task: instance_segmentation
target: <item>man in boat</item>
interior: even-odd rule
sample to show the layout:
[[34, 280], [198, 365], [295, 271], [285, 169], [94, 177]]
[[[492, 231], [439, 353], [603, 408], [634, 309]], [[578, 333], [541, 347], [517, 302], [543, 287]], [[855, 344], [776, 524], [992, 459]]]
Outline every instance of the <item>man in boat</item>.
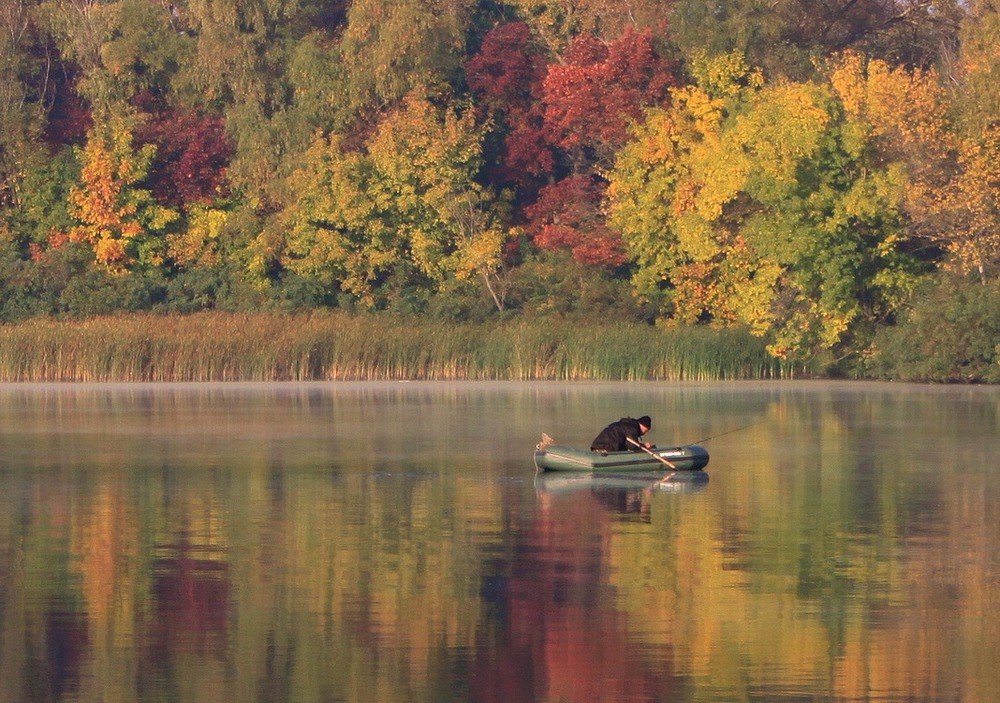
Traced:
[[629, 438], [639, 443], [647, 449], [652, 449], [653, 445], [648, 442], [640, 442], [640, 438], [651, 428], [651, 418], [645, 415], [635, 419], [628, 417], [623, 418], [605, 427], [592, 442], [591, 451], [618, 451], [631, 450], [638, 451], [639, 447], [630, 443]]

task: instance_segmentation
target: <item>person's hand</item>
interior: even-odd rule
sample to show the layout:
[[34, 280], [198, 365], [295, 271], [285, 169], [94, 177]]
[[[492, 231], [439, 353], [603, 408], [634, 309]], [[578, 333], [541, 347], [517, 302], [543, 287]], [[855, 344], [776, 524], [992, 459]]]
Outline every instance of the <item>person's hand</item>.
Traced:
[[649, 443], [648, 441], [643, 443], [643, 446], [647, 449], [653, 449], [654, 445], [650, 442]]

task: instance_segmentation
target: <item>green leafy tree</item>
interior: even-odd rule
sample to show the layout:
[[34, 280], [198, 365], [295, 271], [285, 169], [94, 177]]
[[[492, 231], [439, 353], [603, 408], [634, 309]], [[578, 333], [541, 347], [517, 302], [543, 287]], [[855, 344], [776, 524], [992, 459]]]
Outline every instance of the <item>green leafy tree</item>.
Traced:
[[996, 87], [996, 76], [1000, 74], [1000, 6], [992, 0], [978, 0], [969, 3], [970, 11], [961, 26], [961, 46], [950, 82], [955, 88], [949, 98], [956, 110], [959, 125], [964, 136], [975, 136], [983, 133], [988, 126], [1000, 120], [1000, 92]]
[[47, 113], [52, 107], [56, 92], [50, 75], [55, 61], [52, 48], [45, 39], [45, 28], [39, 25], [34, 12], [35, 4], [21, 0], [0, 3], [0, 263], [2, 282], [0, 286], [0, 319], [11, 320], [49, 312], [52, 293], [36, 273], [37, 265], [33, 260], [48, 244], [53, 232], [65, 232], [72, 222], [68, 214], [67, 194], [79, 171], [68, 149], [51, 151], [45, 141]]
[[434, 94], [456, 84], [466, 55], [465, 39], [476, 3], [472, 0], [399, 0], [389, 3], [378, 0], [357, 0], [349, 7], [344, 35], [339, 45], [339, 54], [343, 63], [347, 98], [357, 111], [373, 110], [378, 111], [395, 104], [411, 93]]
[[964, 276], [945, 275], [921, 287], [901, 315], [899, 324], [882, 328], [877, 334], [867, 366], [877, 377], [905, 381], [963, 383], [1000, 383], [1000, 287], [995, 279], [984, 284]]
[[959, 0], [724, 0], [680, 0], [671, 7], [669, 15], [672, 34], [686, 56], [696, 56], [700, 50], [715, 55], [737, 52], [772, 77], [784, 76], [800, 80], [815, 75], [814, 60], [851, 49], [888, 61], [892, 64], [928, 68], [953, 49], [958, 25], [964, 11]]
[[308, 141], [299, 131], [288, 132], [294, 123], [286, 118], [295, 91], [288, 76], [289, 57], [298, 35], [293, 32], [302, 16], [301, 2], [280, 0], [190, 0], [177, 8], [178, 29], [196, 38], [195, 58], [186, 63], [174, 83], [177, 95], [194, 97], [188, 104], [214, 106], [222, 111], [234, 152], [228, 171], [230, 181], [252, 212], [270, 211], [282, 204], [281, 192], [274, 192], [283, 175], [290, 170], [286, 162], [292, 140]]
[[12, 208], [17, 206], [23, 179], [28, 169], [40, 165], [32, 162], [32, 157], [38, 155], [44, 122], [45, 102], [48, 98], [43, 87], [42, 63], [36, 60], [34, 50], [38, 48], [37, 30], [29, 12], [30, 6], [23, 0], [11, 0], [0, 6], [0, 208]]
[[608, 42], [614, 41], [628, 29], [639, 30], [650, 29], [656, 31], [662, 30], [670, 8], [674, 3], [669, 0], [512, 0], [508, 3], [516, 10], [517, 19], [526, 23], [551, 54], [557, 55], [565, 52], [573, 38], [582, 35], [591, 35]]
[[179, 66], [190, 64], [194, 57], [195, 44], [193, 38], [178, 28], [176, 14], [171, 4], [146, 0], [118, 0], [107, 4], [102, 11], [107, 14], [108, 29], [99, 51], [101, 67], [122, 83], [122, 91], [130, 97], [144, 91], [156, 94], [170, 94]]
[[[63, 60], [76, 66], [79, 74], [74, 88], [93, 111], [121, 112], [140, 85], [147, 85], [157, 75], [156, 64], [163, 61], [162, 56], [153, 50], [158, 29], [165, 28], [167, 15], [161, 7], [159, 15], [155, 14], [150, 3], [139, 0], [44, 0], [39, 6], [38, 13], [55, 43]], [[143, 63], [142, 55], [150, 52], [150, 64]], [[164, 17], [162, 24], [157, 23], [155, 17]]]

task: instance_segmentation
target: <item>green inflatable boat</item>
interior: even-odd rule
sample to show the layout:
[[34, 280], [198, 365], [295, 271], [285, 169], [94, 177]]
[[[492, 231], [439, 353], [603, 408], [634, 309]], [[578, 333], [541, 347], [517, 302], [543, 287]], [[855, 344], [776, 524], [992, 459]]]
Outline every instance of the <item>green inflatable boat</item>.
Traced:
[[708, 451], [698, 445], [691, 445], [668, 447], [657, 447], [651, 450], [640, 449], [618, 452], [598, 452], [555, 445], [547, 435], [543, 435], [543, 439], [536, 447], [534, 453], [534, 463], [537, 471], [569, 471], [599, 473], [603, 472], [618, 473], [629, 471], [659, 471], [663, 470], [686, 471], [702, 470], [709, 462]]

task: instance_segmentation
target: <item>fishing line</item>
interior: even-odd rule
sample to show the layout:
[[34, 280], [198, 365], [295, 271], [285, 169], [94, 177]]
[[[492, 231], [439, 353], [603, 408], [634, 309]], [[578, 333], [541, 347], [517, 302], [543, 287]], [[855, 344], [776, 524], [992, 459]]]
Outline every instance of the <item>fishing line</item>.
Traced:
[[699, 445], [712, 439], [749, 428], [762, 423], [766, 420], [762, 419], [752, 423], [732, 429], [701, 439], [697, 440], [691, 444]]

